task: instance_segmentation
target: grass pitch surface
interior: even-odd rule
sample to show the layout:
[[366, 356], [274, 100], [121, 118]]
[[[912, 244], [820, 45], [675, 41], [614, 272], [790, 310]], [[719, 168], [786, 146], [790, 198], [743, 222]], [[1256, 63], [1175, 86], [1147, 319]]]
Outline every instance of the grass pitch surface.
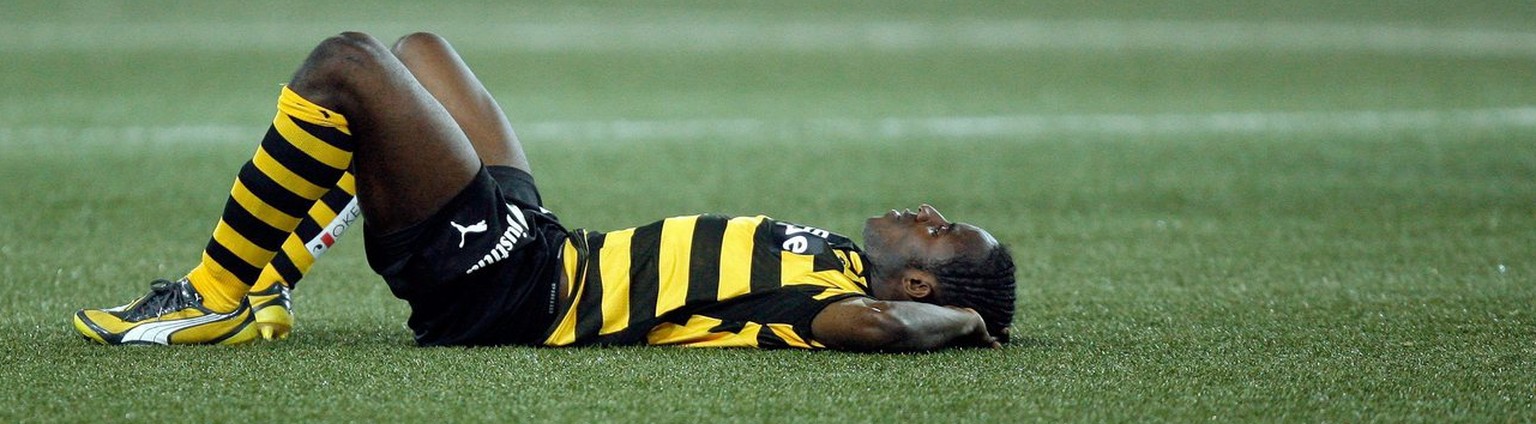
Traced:
[[[887, 2], [879, 7], [794, 1], [735, 7], [699, 2], [456, 5], [428, 11], [410, 3], [379, 3], [360, 11], [308, 4], [302, 17], [250, 5], [203, 9], [140, 2], [67, 5], [21, 2], [5, 17], [0, 102], [0, 370], [3, 421], [220, 421], [276, 419], [307, 421], [1197, 421], [1530, 421], [1536, 414], [1536, 184], [1535, 55], [1522, 46], [1535, 30], [1528, 3], [1450, 5], [1408, 2], [1380, 7], [1301, 3], [1188, 2], [1079, 7]], [[392, 37], [412, 29], [433, 29], [455, 40], [519, 126], [549, 204], [571, 225], [610, 230], [685, 212], [763, 213], [856, 236], [863, 217], [927, 201], [1013, 245], [1020, 265], [1019, 342], [1000, 351], [962, 350], [916, 355], [652, 348], [538, 349], [429, 349], [413, 347], [403, 323], [408, 311], [368, 269], [355, 231], [299, 286], [297, 336], [288, 342], [236, 347], [109, 348], [80, 341], [66, 321], [75, 309], [119, 304], [141, 294], [150, 278], [179, 275], [195, 262], [232, 179], [270, 117], [277, 87], [318, 38], [350, 28]]]

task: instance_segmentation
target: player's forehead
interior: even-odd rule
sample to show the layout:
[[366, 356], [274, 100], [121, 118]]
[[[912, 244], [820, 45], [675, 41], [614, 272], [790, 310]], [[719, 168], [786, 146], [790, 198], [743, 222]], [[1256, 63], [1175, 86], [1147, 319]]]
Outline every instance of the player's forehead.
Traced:
[[995, 248], [999, 243], [997, 239], [983, 228], [969, 223], [955, 223], [951, 236], [955, 254], [969, 256], [981, 255]]
[[979, 244], [989, 247], [995, 246], [999, 244], [998, 240], [988, 231], [976, 225], [967, 223], [956, 223], [955, 225], [958, 233], [970, 239]]

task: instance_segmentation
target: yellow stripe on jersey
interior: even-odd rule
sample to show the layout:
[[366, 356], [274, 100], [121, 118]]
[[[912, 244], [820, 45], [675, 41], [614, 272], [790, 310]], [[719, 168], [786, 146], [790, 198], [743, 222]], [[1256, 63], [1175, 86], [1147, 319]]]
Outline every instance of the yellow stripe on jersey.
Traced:
[[[669, 284], [662, 284], [659, 290], [655, 311], [659, 317], [661, 313], [681, 307], [685, 304], [688, 293], [691, 255], [660, 255], [658, 265], [659, 281], [667, 281]], [[662, 246], [668, 246], [688, 253], [692, 248], [692, 238], [698, 216], [667, 218], [662, 229], [660, 240]]]
[[832, 290], [828, 289], [830, 290], [825, 290], [818, 294], [812, 296], [813, 299], [818, 300], [825, 300], [833, 297], [850, 293], [851, 292], [840, 290]]
[[771, 323], [766, 326], [772, 333], [785, 342], [788, 346], [798, 348], [818, 348], [823, 347], [819, 343], [809, 342], [802, 338], [793, 329], [792, 325], [777, 323]]
[[825, 348], [822, 344], [805, 340], [787, 324], [771, 323], [766, 325], [749, 322], [744, 324], [739, 332], [719, 331], [710, 331], [721, 326], [723, 321], [707, 316], [693, 315], [684, 324], [664, 323], [653, 328], [647, 335], [647, 345], [680, 345], [688, 347], [759, 347], [759, 342], [765, 329], [784, 342], [788, 347], [803, 348]]
[[722, 238], [721, 258], [717, 299], [728, 299], [750, 292], [753, 246], [753, 239], [757, 228], [765, 218], [763, 215], [754, 217], [739, 217], [730, 219]]
[[[716, 347], [729, 346], [824, 348], [810, 338], [810, 321], [829, 301], [867, 294], [857, 246], [845, 237], [760, 216], [731, 218], [715, 215], [675, 217], [646, 225], [607, 233], [577, 231], [563, 248], [568, 290], [562, 290], [559, 313], [543, 343], [552, 346], [642, 343]], [[784, 250], [787, 240], [798, 242], [797, 254]]]
[[737, 333], [727, 332], [713, 332], [709, 330], [719, 326], [724, 322], [714, 318], [696, 315], [690, 317], [685, 324], [664, 323], [653, 328], [647, 335], [647, 344], [654, 345], [682, 345], [690, 347], [757, 347], [758, 336], [762, 326], [754, 323], [749, 323], [743, 327], [742, 331]]
[[[573, 299], [579, 294], [579, 287], [575, 287], [579, 280], [577, 274], [582, 252], [578, 252], [576, 247], [569, 238], [563, 245], [562, 254], [562, 259], [564, 266], [565, 280], [562, 287], [560, 287], [561, 293], [565, 294], [564, 298]], [[580, 237], [585, 234], [578, 233], [571, 235], [571, 238]]]
[[829, 287], [827, 291], [839, 293], [864, 293], [865, 289], [856, 282], [841, 272], [835, 271], [820, 271], [822, 272], [808, 273], [799, 277], [796, 282], [803, 284], [813, 284], [819, 286]]
[[809, 255], [804, 255], [792, 253], [787, 251], [780, 254], [781, 268], [781, 278], [787, 279], [802, 275], [808, 275], [812, 274], [814, 265], [814, 257]]
[[[583, 293], [584, 288], [577, 276], [578, 269], [580, 262], [578, 257], [579, 253], [572, 241], [568, 240], [564, 243], [563, 254], [564, 270], [568, 286], [562, 288], [567, 295], [562, 298], [573, 306]], [[579, 311], [574, 307], [565, 307], [563, 315], [555, 326], [551, 336], [545, 341], [545, 345], [556, 346], [566, 346], [574, 343], [576, 336], [575, 329]], [[581, 233], [576, 233], [571, 237], [580, 237], [585, 235]]]
[[843, 273], [843, 277], [828, 278], [823, 280], [841, 289], [849, 291], [864, 292], [868, 290], [867, 283], [862, 276], [864, 266], [860, 255], [841, 251], [834, 251], [835, 255], [845, 264]]
[[[630, 243], [634, 230], [630, 229], [606, 234], [605, 242], [598, 256], [601, 263], [601, 277], [603, 282], [616, 281], [628, 281], [630, 270]], [[602, 306], [603, 322], [599, 334], [609, 334], [621, 331], [628, 327], [629, 311], [629, 284], [602, 284]]]

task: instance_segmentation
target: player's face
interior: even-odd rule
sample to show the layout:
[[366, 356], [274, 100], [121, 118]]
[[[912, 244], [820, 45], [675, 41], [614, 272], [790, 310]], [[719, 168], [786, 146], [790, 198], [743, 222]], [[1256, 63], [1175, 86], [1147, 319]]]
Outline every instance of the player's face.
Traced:
[[997, 246], [997, 240], [983, 229], [970, 224], [950, 222], [934, 207], [923, 203], [916, 212], [909, 209], [891, 211], [868, 219], [864, 229], [865, 250], [871, 256], [886, 264], [906, 263], [914, 259], [926, 262], [940, 261], [961, 256], [974, 256], [982, 254]]

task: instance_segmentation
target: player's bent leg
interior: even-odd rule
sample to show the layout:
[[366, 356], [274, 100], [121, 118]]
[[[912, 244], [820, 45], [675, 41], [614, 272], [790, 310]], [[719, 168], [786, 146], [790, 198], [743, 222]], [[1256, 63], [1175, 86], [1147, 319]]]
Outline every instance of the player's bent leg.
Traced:
[[511, 125], [498, 103], [445, 38], [431, 33], [419, 32], [404, 36], [395, 43], [392, 51], [420, 83], [449, 113], [467, 136], [484, 165], [514, 167], [531, 173], [529, 162]]
[[294, 232], [284, 243], [282, 249], [266, 267], [247, 295], [255, 316], [255, 325], [263, 340], [283, 340], [289, 336], [296, 324], [291, 290], [309, 273], [316, 261], [334, 245], [346, 231], [356, 224], [361, 215], [355, 195], [355, 179], [350, 171], [342, 177], [333, 188], [314, 204]]
[[[466, 187], [481, 166], [468, 139], [441, 103], [434, 99], [392, 52], [365, 34], [345, 33], [327, 40], [296, 74], [290, 86], [300, 93], [312, 92], [361, 123], [353, 128], [359, 140], [352, 179], [344, 176], [336, 189], [322, 198], [309, 215], [317, 222], [325, 222], [327, 217], [334, 217], [326, 229], [301, 225], [280, 255], [263, 274], [263, 281], [296, 283], [333, 241], [324, 237], [336, 237], [361, 213], [369, 216], [370, 230], [386, 234], [411, 225], [432, 214]], [[291, 292], [279, 284], [270, 284], [267, 291], [259, 281], [252, 297], [260, 336], [269, 339], [286, 337], [293, 324]], [[338, 209], [345, 199], [353, 202]]]
[[278, 113], [254, 155], [239, 171], [223, 212], [202, 255], [202, 262], [178, 282], [157, 281], [146, 295], [121, 307], [80, 310], [73, 318], [76, 329], [89, 339], [106, 344], [178, 344], [239, 343], [252, 340], [256, 332], [247, 292], [300, 221], [299, 217], [328, 189], [336, 183], [352, 159], [352, 139], [345, 116], [307, 100], [286, 87], [278, 99]]
[[[120, 307], [81, 310], [72, 317], [75, 328], [88, 339], [107, 344], [174, 344], [241, 343], [257, 337], [247, 293], [313, 203], [337, 182], [354, 159], [354, 135], [347, 117], [355, 115], [364, 130], [356, 140], [371, 142], [366, 154], [356, 155], [356, 161], [379, 176], [374, 184], [379, 214], [385, 222], [408, 222], [412, 214], [432, 214], [433, 199], [446, 199], [463, 187], [478, 168], [471, 149], [443, 110], [412, 79], [387, 48], [363, 34], [348, 33], [321, 42], [279, 98], [278, 113], [252, 160], [243, 166], [199, 266], [180, 281], [156, 281], [147, 295]], [[428, 165], [423, 158], [447, 158]]]
[[431, 216], [466, 187], [479, 171], [481, 163], [468, 139], [449, 113], [416, 79], [390, 49], [371, 37], [361, 33], [343, 33], [326, 41], [298, 72], [290, 85], [299, 93], [315, 92], [318, 102], [334, 106], [358, 122], [354, 132], [359, 141], [354, 159], [359, 203], [368, 220], [370, 232], [388, 233], [406, 228]]

